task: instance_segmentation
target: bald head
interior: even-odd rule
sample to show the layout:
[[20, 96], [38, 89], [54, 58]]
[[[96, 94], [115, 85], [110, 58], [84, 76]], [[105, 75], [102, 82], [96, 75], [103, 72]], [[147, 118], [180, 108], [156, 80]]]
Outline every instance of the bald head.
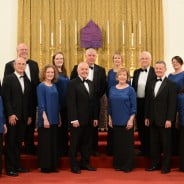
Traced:
[[150, 52], [146, 51], [145, 51], [141, 52], [141, 53], [139, 57], [141, 68], [145, 69], [149, 67], [151, 64], [152, 57], [151, 56]]
[[89, 72], [89, 66], [86, 62], [83, 62], [79, 63], [77, 70], [79, 76], [83, 78], [83, 79], [87, 79]]

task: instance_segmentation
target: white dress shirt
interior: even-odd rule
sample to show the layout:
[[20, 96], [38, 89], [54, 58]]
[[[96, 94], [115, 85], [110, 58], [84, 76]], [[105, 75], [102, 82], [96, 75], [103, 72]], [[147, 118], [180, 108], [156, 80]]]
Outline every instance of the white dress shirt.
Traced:
[[144, 98], [145, 96], [145, 89], [147, 80], [150, 67], [149, 66], [146, 70], [148, 71], [141, 71], [139, 75], [138, 82], [137, 93], [137, 97], [140, 98]]
[[93, 81], [94, 73], [94, 65], [90, 66], [89, 65], [89, 70], [88, 79], [91, 81]]
[[[163, 81], [165, 77], [165, 76], [161, 78], [158, 78], [157, 76], [157, 81], [155, 85], [154, 90], [155, 98], [156, 96]], [[160, 79], [162, 80], [159, 80]]]
[[[84, 85], [89, 94], [89, 85], [88, 84], [87, 81], [84, 81], [84, 79], [82, 77], [79, 76], [79, 77], [81, 80], [84, 81], [83, 83], [84, 83]], [[85, 80], [86, 80], [86, 79]]]
[[24, 77], [25, 76], [21, 75], [15, 71], [16, 72], [14, 72], [18, 79], [20, 83], [22, 90], [23, 94], [24, 92], [24, 88], [25, 90], [24, 83]]

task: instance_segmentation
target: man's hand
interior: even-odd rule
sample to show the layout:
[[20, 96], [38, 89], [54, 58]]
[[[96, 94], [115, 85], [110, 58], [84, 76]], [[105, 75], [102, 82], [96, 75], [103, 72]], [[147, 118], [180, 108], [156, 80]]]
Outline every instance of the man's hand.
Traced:
[[11, 126], [17, 125], [16, 124], [17, 119], [18, 120], [17, 116], [13, 114], [14, 115], [10, 115], [8, 118], [8, 121]]
[[93, 120], [93, 126], [96, 127], [98, 126], [98, 120]]
[[33, 118], [29, 117], [28, 116], [27, 125], [30, 125], [32, 123], [32, 119]]
[[171, 128], [172, 123], [170, 122], [172, 121], [166, 120], [165, 124], [165, 128]]
[[78, 127], [80, 126], [79, 121], [75, 121], [73, 122], [72, 123], [73, 127], [77, 128]]
[[149, 127], [150, 123], [149, 119], [147, 117], [145, 120], [145, 126]]

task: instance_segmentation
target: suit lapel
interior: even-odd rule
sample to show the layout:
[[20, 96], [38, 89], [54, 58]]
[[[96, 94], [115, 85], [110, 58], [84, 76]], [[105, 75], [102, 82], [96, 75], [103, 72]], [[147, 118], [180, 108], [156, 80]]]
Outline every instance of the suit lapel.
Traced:
[[14, 74], [15, 82], [17, 83], [18, 89], [22, 94], [23, 94], [21, 85], [19, 80], [15, 74], [13, 73]]
[[137, 75], [136, 79], [137, 79], [136, 83], [138, 87], [138, 82], [141, 70], [142, 69], [139, 69]]
[[31, 81], [30, 83], [30, 80], [26, 77], [28, 76], [24, 76], [24, 94], [28, 93], [26, 92], [29, 91]]
[[[87, 93], [89, 96], [89, 94], [81, 79], [79, 78], [78, 78], [80, 85], [81, 89]], [[89, 90], [90, 90], [90, 89], [89, 88]]]
[[[30, 81], [31, 78], [31, 82], [32, 80], [33, 75], [34, 77], [33, 72], [35, 72], [33, 66], [30, 61], [29, 59], [27, 62], [27, 63], [29, 67], [30, 73], [30, 79], [29, 79], [27, 75], [26, 75], [29, 81]], [[25, 74], [26, 74], [26, 73], [25, 72]]]
[[153, 72], [152, 67], [150, 67], [147, 80], [148, 82], [151, 78], [152, 79]]
[[159, 95], [162, 91], [163, 90], [167, 83], [167, 78], [165, 78], [162, 83], [159, 89], [158, 90], [157, 95], [155, 97], [159, 96]]
[[93, 82], [96, 83], [96, 81], [98, 77], [97, 78], [98, 74], [98, 68], [95, 64], [94, 66], [94, 70], [93, 77]]
[[90, 98], [92, 94], [92, 88], [93, 90], [92, 85], [92, 83], [90, 82], [88, 83], [89, 89], [89, 94]]

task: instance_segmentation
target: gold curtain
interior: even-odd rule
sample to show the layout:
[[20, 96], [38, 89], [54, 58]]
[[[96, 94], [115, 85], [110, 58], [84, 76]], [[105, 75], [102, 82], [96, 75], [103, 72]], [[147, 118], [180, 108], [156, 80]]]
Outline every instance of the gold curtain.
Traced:
[[[98, 64], [106, 68], [107, 72], [112, 66], [112, 56], [114, 52], [118, 50], [121, 51], [124, 57], [124, 66], [130, 69], [138, 67], [138, 55], [140, 51], [146, 50], [151, 52], [153, 57], [153, 64], [158, 60], [163, 60], [164, 53], [163, 38], [164, 40], [163, 29], [163, 17], [162, 0], [19, 0], [18, 13], [18, 43], [23, 42], [27, 43], [30, 48], [30, 57], [38, 62], [40, 67], [41, 67], [48, 63], [51, 63], [51, 55], [57, 51], [61, 51], [64, 53], [66, 60], [66, 67], [69, 73], [73, 67], [73, 65], [83, 60], [84, 53], [84, 49], [80, 47], [80, 29], [82, 28], [91, 20], [98, 24], [102, 32], [103, 41], [102, 48], [98, 48]], [[109, 45], [108, 42], [108, 21], [109, 23]], [[77, 45], [75, 42], [77, 34]], [[124, 25], [124, 35], [123, 32], [123, 23]], [[123, 45], [123, 37], [125, 42]], [[75, 31], [77, 27], [77, 32]]]

